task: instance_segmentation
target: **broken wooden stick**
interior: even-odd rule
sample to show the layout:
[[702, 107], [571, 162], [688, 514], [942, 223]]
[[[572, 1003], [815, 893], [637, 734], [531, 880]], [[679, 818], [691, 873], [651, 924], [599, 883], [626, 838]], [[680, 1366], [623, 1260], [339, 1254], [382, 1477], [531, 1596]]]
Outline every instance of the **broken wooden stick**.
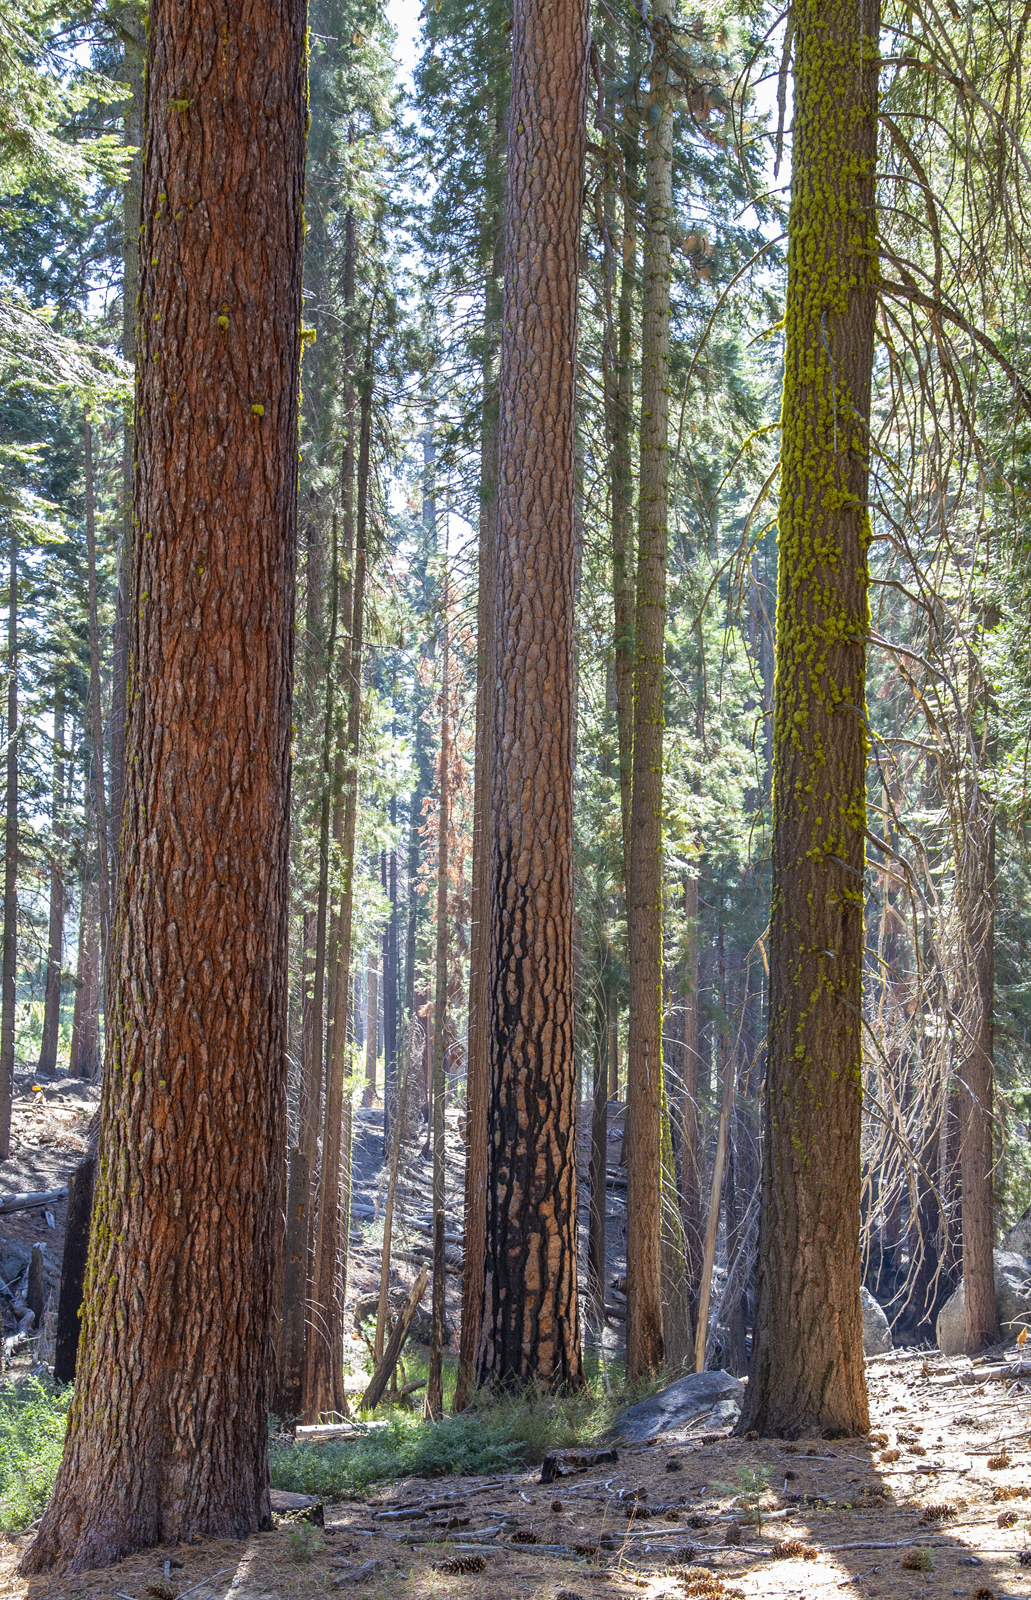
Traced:
[[363, 1410], [373, 1410], [380, 1400], [399, 1357], [406, 1336], [426, 1287], [429, 1272], [424, 1264], [407, 1300], [399, 1314], [386, 1349], [362, 1398], [361, 1405]]
[[0, 1196], [0, 1216], [23, 1210], [38, 1209], [64, 1201], [68, 1195], [67, 1185], [60, 1188], [48, 1191], [26, 1192]]

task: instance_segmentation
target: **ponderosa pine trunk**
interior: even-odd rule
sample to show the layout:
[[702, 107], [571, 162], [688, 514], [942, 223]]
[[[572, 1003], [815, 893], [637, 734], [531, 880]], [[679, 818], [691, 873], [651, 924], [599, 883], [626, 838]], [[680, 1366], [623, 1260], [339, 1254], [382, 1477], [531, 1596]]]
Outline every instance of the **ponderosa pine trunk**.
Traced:
[[18, 663], [17, 624], [18, 541], [16, 528], [12, 527], [9, 543], [9, 568], [7, 664], [8, 675], [3, 916], [3, 943], [0, 964], [0, 1160], [9, 1159], [11, 1147], [11, 1126], [14, 1088], [17, 937], [18, 795], [17, 737], [18, 731], [17, 667]]
[[500, 368], [491, 880], [490, 893], [490, 1087], [483, 1317], [477, 1366], [481, 1382], [490, 1386], [583, 1384], [577, 1278], [576, 1071], [574, 1052], [573, 795], [574, 422], [579, 245], [584, 174], [588, 38], [588, 0], [515, 0], [508, 147], [504, 290]]
[[66, 756], [65, 745], [65, 692], [63, 682], [55, 687], [52, 801], [51, 825], [53, 837], [50, 866], [48, 947], [44, 995], [44, 1011], [38, 1071], [48, 1075], [56, 1072], [60, 1022], [66, 893], [63, 852], [66, 838], [65, 811]]
[[[646, 177], [641, 358], [640, 483], [633, 667], [633, 745], [627, 928], [629, 959], [629, 1030], [627, 1060], [627, 1292], [626, 1371], [630, 1382], [657, 1371], [667, 1359], [663, 1315], [663, 1211], [668, 1171], [663, 1155], [663, 956], [662, 949], [663, 883], [662, 807], [663, 797], [664, 659], [669, 478], [668, 415], [669, 406], [670, 228], [672, 217], [672, 103], [664, 57], [653, 41], [651, 76], [645, 120]], [[652, 26], [668, 23], [668, 0], [658, 0], [652, 9]]]
[[637, 196], [629, 191], [635, 178], [638, 133], [636, 112], [625, 104], [622, 145], [625, 186], [617, 319], [614, 342], [615, 370], [609, 374], [607, 397], [609, 414], [612, 571], [614, 631], [614, 657], [624, 891], [628, 888], [630, 861], [633, 722], [634, 625], [632, 466], [631, 446], [633, 397], [633, 316], [637, 277]]
[[154, 1544], [241, 1537], [271, 1526], [268, 1463], [272, 1245], [285, 1112], [290, 761], [305, 119], [305, 10], [298, 0], [263, 1], [225, 15], [155, 0], [150, 12], [141, 277], [141, 354], [136, 403], [137, 456], [122, 882], [114, 938], [111, 1025], [78, 1376], [61, 1468], [24, 1570], [99, 1567]]
[[869, 1427], [860, 1296], [860, 1166], [866, 785], [865, 666], [868, 619], [868, 441], [877, 271], [875, 192], [879, 0], [796, 0], [794, 16], [795, 96], [782, 424], [775, 700], [769, 1031], [758, 1277], [749, 1383], [739, 1429], [774, 1436], [861, 1434]]

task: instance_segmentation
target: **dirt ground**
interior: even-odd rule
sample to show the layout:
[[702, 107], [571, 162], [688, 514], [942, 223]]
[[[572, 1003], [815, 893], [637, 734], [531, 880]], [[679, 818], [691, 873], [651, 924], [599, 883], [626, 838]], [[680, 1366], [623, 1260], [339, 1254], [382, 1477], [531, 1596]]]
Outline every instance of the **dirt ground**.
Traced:
[[[101, 1572], [21, 1580], [16, 1567], [31, 1534], [0, 1536], [0, 1600], [304, 1600], [352, 1590], [370, 1600], [574, 1600], [783, 1597], [787, 1600], [907, 1600], [915, 1596], [1031, 1597], [1031, 1384], [981, 1381], [979, 1364], [904, 1349], [868, 1362], [873, 1432], [869, 1439], [839, 1442], [740, 1441], [690, 1428], [618, 1450], [618, 1460], [546, 1485], [538, 1467], [506, 1477], [410, 1480], [358, 1499], [325, 1506], [325, 1531], [289, 1518], [246, 1541], [152, 1550]], [[15, 1103], [14, 1156], [0, 1167], [0, 1191], [52, 1188], [64, 1183], [82, 1151], [98, 1091], [64, 1078], [37, 1088], [25, 1078]], [[382, 1110], [373, 1107], [356, 1115], [349, 1304], [376, 1291], [383, 1205]], [[418, 1138], [405, 1150], [393, 1285], [408, 1284], [429, 1249], [430, 1163]], [[44, 1242], [49, 1261], [60, 1263], [65, 1207], [56, 1206], [53, 1229], [39, 1211], [0, 1218], [0, 1244]], [[461, 1217], [461, 1125], [457, 1113], [449, 1116], [447, 1216]], [[742, 1470], [760, 1469], [768, 1483], [758, 1529], [735, 1490]], [[609, 1197], [610, 1283], [622, 1263], [622, 1209], [618, 1191]], [[460, 1247], [449, 1245], [448, 1313], [457, 1327]], [[348, 1338], [354, 1391], [364, 1386], [364, 1346], [356, 1334]], [[440, 1570], [457, 1561], [470, 1570]]]
[[[188, 1548], [154, 1550], [102, 1572], [20, 1580], [15, 1567], [25, 1539], [8, 1540], [0, 1558], [0, 1595], [15, 1600], [172, 1600], [304, 1600], [352, 1589], [371, 1600], [397, 1596], [410, 1600], [569, 1600], [606, 1600], [621, 1595], [719, 1600], [719, 1596], [862, 1597], [971, 1596], [1031, 1596], [1031, 1566], [1022, 1567], [1031, 1501], [1028, 1394], [1023, 1386], [977, 1381], [978, 1369], [969, 1362], [902, 1350], [868, 1363], [874, 1433], [869, 1440], [788, 1444], [678, 1431], [647, 1445], [618, 1449], [618, 1459], [556, 1483], [540, 1484], [540, 1468], [504, 1478], [406, 1481], [358, 1500], [325, 1507], [325, 1534], [291, 1522], [242, 1543], [216, 1542]], [[731, 1488], [743, 1467], [769, 1471], [762, 1526], [735, 1527], [744, 1513]], [[439, 1568], [463, 1556], [483, 1569], [452, 1573]], [[361, 1584], [350, 1577], [368, 1562], [379, 1563]], [[776, 1552], [790, 1540], [798, 1553]]]

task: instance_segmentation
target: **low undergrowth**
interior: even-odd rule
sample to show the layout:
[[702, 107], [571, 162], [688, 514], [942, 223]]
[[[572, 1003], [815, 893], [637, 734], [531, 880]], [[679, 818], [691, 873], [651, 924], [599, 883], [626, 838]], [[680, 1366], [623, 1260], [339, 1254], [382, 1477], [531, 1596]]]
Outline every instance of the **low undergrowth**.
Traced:
[[578, 1395], [558, 1398], [539, 1392], [478, 1400], [461, 1415], [447, 1415], [438, 1423], [423, 1421], [420, 1413], [389, 1413], [385, 1424], [359, 1440], [320, 1445], [275, 1441], [271, 1445], [272, 1482], [275, 1487], [329, 1498], [361, 1495], [373, 1486], [409, 1476], [429, 1478], [513, 1472], [540, 1462], [549, 1450], [587, 1443], [605, 1429], [613, 1414], [613, 1403], [590, 1385]]
[[12, 1382], [0, 1382], [0, 1528], [11, 1531], [25, 1528], [40, 1515], [47, 1501], [61, 1458], [71, 1389], [56, 1391], [50, 1382], [33, 1377], [25, 1377]]

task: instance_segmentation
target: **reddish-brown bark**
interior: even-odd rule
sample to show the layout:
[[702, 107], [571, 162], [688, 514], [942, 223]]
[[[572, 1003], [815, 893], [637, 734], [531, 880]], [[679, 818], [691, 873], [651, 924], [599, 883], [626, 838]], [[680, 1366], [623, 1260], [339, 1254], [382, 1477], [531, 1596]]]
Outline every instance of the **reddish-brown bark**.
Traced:
[[492, 843], [490, 910], [490, 1091], [484, 1299], [477, 1374], [486, 1384], [580, 1384], [582, 1372], [577, 1298], [572, 800], [574, 508], [574, 409], [579, 238], [583, 185], [588, 32], [586, 0], [517, 0], [513, 17], [513, 73], [509, 128], [503, 319], [500, 365]]
[[305, 112], [304, 7], [296, 0], [261, 1], [220, 11], [156, 0], [150, 11], [136, 435], [138, 453], [121, 889], [112, 953], [113, 1005], [79, 1371], [62, 1468], [24, 1570], [38, 1573], [65, 1559], [78, 1571], [160, 1542], [246, 1535], [270, 1524], [267, 1435], [273, 1213], [284, 1122], [289, 793]]

